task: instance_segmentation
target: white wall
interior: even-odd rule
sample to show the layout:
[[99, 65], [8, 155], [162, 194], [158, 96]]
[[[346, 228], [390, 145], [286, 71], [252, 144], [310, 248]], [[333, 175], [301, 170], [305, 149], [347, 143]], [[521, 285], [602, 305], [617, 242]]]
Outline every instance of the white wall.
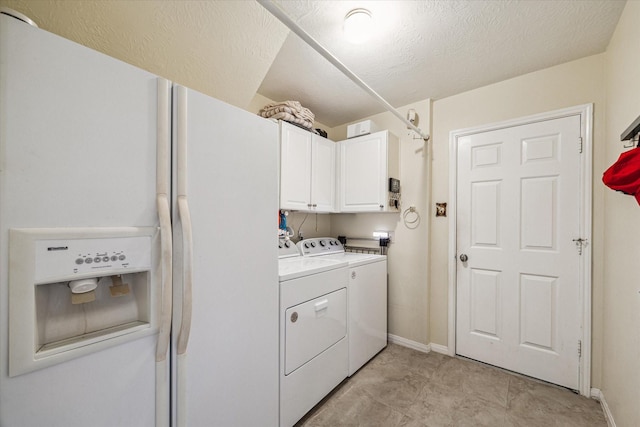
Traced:
[[[371, 236], [374, 230], [386, 230], [394, 232], [393, 241], [388, 249], [389, 297], [389, 333], [423, 344], [429, 344], [428, 327], [429, 306], [428, 293], [428, 271], [429, 207], [430, 177], [429, 146], [421, 139], [413, 139], [415, 134], [407, 130], [405, 125], [390, 113], [383, 113], [367, 118], [374, 121], [380, 129], [387, 129], [399, 138], [400, 154], [400, 174], [402, 197], [402, 211], [414, 205], [422, 218], [418, 228], [410, 229], [403, 223], [402, 213], [338, 214], [331, 215], [331, 236], [341, 235], [361, 237]], [[415, 109], [419, 117], [419, 127], [429, 134], [430, 126], [431, 102], [427, 100], [397, 108], [403, 115], [411, 108]], [[330, 136], [336, 140], [346, 139], [346, 125], [330, 129]]]
[[[454, 130], [491, 123], [587, 103], [594, 103], [594, 191], [593, 276], [593, 323], [592, 382], [596, 388], [600, 381], [600, 369], [602, 341], [602, 261], [603, 247], [602, 230], [603, 206], [602, 202], [604, 189], [598, 184], [604, 157], [604, 53], [539, 71], [433, 102], [433, 202], [449, 201], [449, 133]], [[431, 228], [430, 315], [429, 319], [431, 342], [448, 346], [448, 243], [449, 223], [453, 218], [439, 218], [431, 217]]]
[[[605, 189], [604, 203], [606, 207], [604, 222], [604, 330], [602, 380], [601, 388], [618, 426], [640, 426], [640, 277], [638, 265], [640, 258], [640, 207], [633, 197]], [[602, 169], [596, 169], [596, 175], [601, 178], [601, 172], [616, 160], [621, 152], [625, 150], [619, 136], [640, 114], [640, 33], [637, 28], [640, 21], [640, 2], [628, 1], [606, 52], [606, 163]]]

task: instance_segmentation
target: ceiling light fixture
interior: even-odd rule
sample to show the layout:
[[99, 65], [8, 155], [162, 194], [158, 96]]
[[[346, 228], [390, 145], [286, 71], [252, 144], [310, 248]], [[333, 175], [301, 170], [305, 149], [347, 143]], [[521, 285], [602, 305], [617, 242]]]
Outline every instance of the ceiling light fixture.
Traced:
[[346, 38], [353, 43], [358, 44], [362, 43], [370, 38], [373, 28], [372, 15], [370, 11], [362, 8], [360, 8], [349, 11], [345, 17], [343, 30]]

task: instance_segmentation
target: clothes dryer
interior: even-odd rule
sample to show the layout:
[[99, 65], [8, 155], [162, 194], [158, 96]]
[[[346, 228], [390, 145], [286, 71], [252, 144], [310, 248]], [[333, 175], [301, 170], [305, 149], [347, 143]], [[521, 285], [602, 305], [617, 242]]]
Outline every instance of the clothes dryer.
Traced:
[[348, 262], [339, 260], [302, 257], [297, 247], [290, 240], [279, 240], [280, 309], [280, 426], [291, 427], [343, 380], [347, 377], [348, 371], [347, 299], [348, 271]]
[[329, 259], [348, 263], [349, 269], [348, 304], [349, 376], [352, 375], [379, 352], [387, 346], [387, 255], [367, 254], [346, 252], [343, 245], [335, 238], [312, 238], [300, 241], [297, 245], [304, 258]]

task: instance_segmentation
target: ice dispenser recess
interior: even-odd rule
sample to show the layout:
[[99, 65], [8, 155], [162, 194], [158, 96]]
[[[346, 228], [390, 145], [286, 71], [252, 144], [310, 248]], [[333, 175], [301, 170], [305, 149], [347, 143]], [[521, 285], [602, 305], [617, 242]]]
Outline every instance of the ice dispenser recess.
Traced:
[[11, 229], [9, 243], [9, 375], [15, 376], [46, 367], [134, 339], [157, 333], [157, 294], [154, 283], [158, 283], [159, 237], [157, 227], [123, 227], [114, 228]]

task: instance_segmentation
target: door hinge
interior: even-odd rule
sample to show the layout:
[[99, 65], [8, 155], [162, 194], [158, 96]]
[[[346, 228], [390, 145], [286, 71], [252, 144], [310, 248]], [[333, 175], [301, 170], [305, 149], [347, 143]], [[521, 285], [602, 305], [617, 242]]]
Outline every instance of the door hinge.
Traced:
[[580, 339], [578, 342], [578, 357], [581, 358], [582, 354], [582, 342]]
[[580, 238], [576, 239], [573, 239], [573, 242], [575, 242], [577, 250], [579, 255], [582, 255], [583, 251], [583, 249], [588, 243], [588, 239], [585, 239]]
[[578, 147], [579, 153], [583, 153], [583, 139], [584, 138], [580, 137], [578, 139]]

